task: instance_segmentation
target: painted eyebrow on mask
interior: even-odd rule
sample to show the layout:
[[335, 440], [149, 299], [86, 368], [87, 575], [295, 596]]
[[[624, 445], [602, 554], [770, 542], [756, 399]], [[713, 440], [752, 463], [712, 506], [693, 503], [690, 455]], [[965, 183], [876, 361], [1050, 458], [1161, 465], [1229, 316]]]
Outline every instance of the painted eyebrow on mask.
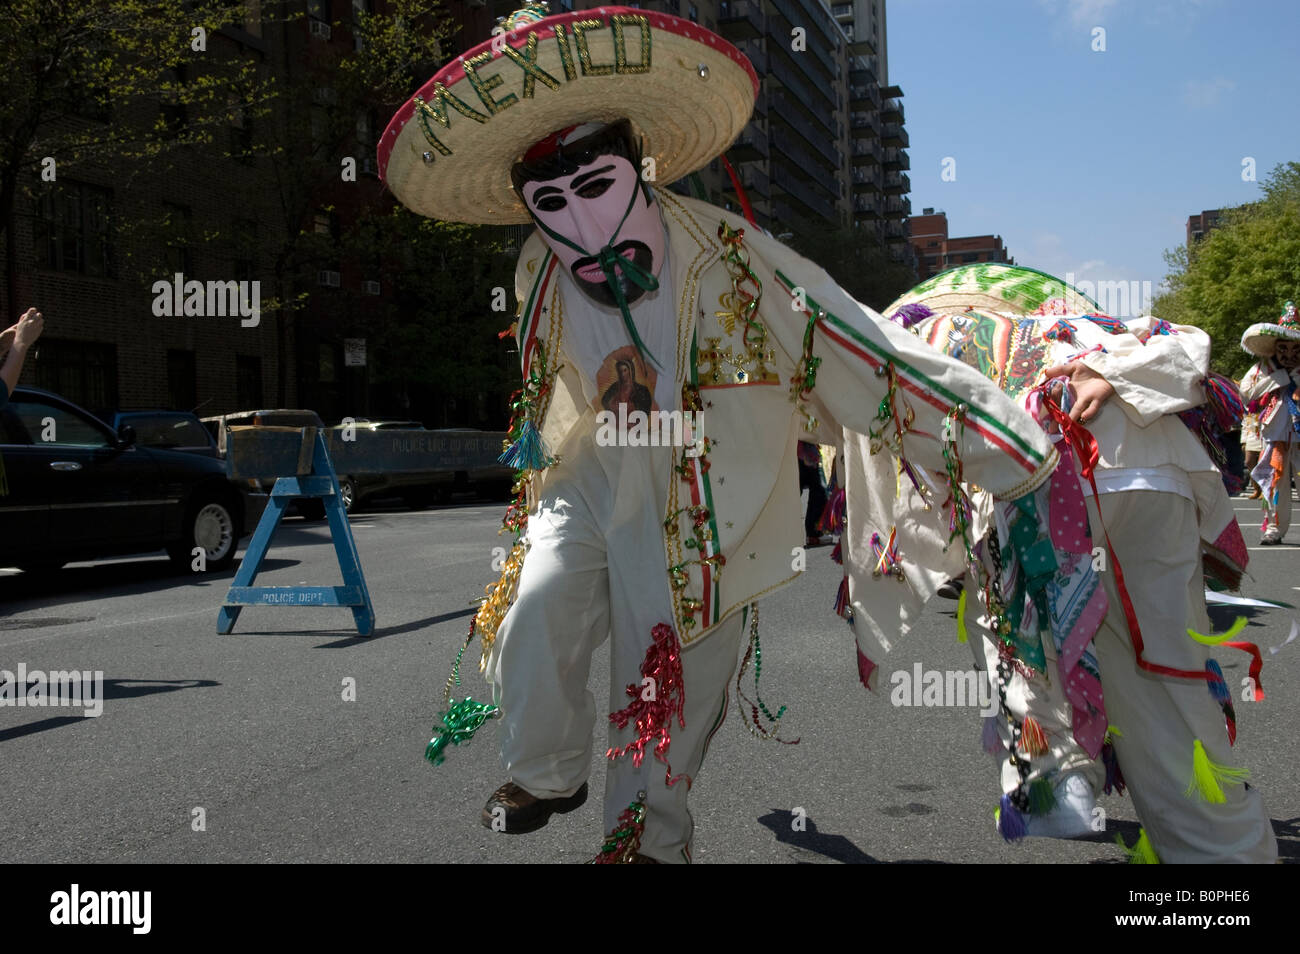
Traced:
[[591, 179], [609, 172], [615, 167], [611, 164], [604, 167], [583, 174], [575, 178], [569, 185], [570, 190], [576, 191], [586, 184]]

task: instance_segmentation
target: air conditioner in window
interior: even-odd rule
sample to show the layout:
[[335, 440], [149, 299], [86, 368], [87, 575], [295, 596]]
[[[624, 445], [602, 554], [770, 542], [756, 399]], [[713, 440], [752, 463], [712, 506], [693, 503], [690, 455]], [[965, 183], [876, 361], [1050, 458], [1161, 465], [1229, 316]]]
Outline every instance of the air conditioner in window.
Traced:
[[318, 272], [318, 284], [325, 287], [331, 287], [336, 288], [340, 287], [340, 273], [332, 270], [322, 270]]
[[322, 20], [312, 19], [310, 23], [310, 36], [328, 40], [331, 38], [331, 28], [330, 24]]
[[362, 290], [364, 294], [373, 295], [377, 296], [381, 294], [381, 282], [371, 280], [367, 280], [362, 282]]

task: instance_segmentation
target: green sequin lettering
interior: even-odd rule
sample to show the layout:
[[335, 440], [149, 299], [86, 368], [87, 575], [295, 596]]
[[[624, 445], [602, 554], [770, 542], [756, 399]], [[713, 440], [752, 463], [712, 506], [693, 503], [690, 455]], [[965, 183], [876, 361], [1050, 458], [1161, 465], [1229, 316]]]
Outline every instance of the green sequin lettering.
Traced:
[[[485, 51], [464, 61], [463, 66], [466, 76], [490, 114], [494, 115], [517, 102], [519, 97], [514, 93], [509, 94], [499, 101], [492, 98], [491, 91], [505, 82], [499, 73], [489, 77], [481, 77], [477, 71], [478, 67], [492, 60], [491, 52]], [[504, 49], [510, 49], [507, 45]]]
[[[611, 23], [614, 36], [615, 52], [615, 72], [621, 74], [637, 74], [650, 72], [651, 64], [651, 32], [648, 20], [645, 16], [621, 14], [611, 17]], [[640, 62], [636, 64], [629, 64], [626, 53], [626, 41], [624, 33], [624, 26], [636, 26], [640, 32], [640, 47], [641, 55]]]

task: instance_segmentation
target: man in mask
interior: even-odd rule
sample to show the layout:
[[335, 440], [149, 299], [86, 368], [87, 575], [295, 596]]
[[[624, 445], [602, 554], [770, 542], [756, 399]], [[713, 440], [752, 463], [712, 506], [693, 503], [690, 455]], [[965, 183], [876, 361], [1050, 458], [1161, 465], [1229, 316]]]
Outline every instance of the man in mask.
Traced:
[[[796, 578], [803, 567], [796, 446], [799, 436], [838, 435], [840, 426], [868, 435], [928, 468], [976, 482], [1008, 506], [1042, 494], [1058, 457], [1043, 432], [989, 381], [863, 308], [814, 265], [735, 215], [656, 187], [699, 170], [724, 151], [748, 121], [758, 83], [748, 60], [726, 41], [690, 21], [636, 9], [607, 7], [547, 17], [529, 10], [508, 19], [503, 37], [469, 51], [426, 84], [389, 124], [378, 151], [385, 182], [402, 203], [423, 215], [468, 222], [534, 223], [538, 228], [521, 251], [515, 282], [521, 309], [514, 330], [524, 373], [506, 460], [521, 470], [521, 497], [506, 522], [520, 537], [473, 624], [498, 709], [470, 700], [446, 705], [429, 750], [435, 762], [491, 715], [499, 715], [507, 782], [487, 801], [481, 821], [497, 831], [529, 832], [586, 800], [598, 707], [587, 687], [592, 652], [607, 638], [611, 642], [610, 741], [601, 862], [689, 861], [693, 824], [685, 803], [711, 735], [723, 721], [742, 643], [758, 656], [757, 599]], [[652, 410], [612, 430], [597, 424], [611, 391]]]

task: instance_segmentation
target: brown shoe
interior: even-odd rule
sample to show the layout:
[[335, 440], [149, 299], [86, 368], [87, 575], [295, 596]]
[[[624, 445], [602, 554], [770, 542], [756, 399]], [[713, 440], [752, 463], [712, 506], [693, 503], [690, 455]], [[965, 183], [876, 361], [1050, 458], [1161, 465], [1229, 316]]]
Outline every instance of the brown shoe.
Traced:
[[582, 806], [588, 798], [588, 786], [585, 782], [572, 796], [549, 799], [539, 799], [512, 782], [506, 782], [488, 800], [481, 813], [481, 823], [491, 830], [514, 834], [528, 833], [544, 827], [552, 814], [570, 812]]

